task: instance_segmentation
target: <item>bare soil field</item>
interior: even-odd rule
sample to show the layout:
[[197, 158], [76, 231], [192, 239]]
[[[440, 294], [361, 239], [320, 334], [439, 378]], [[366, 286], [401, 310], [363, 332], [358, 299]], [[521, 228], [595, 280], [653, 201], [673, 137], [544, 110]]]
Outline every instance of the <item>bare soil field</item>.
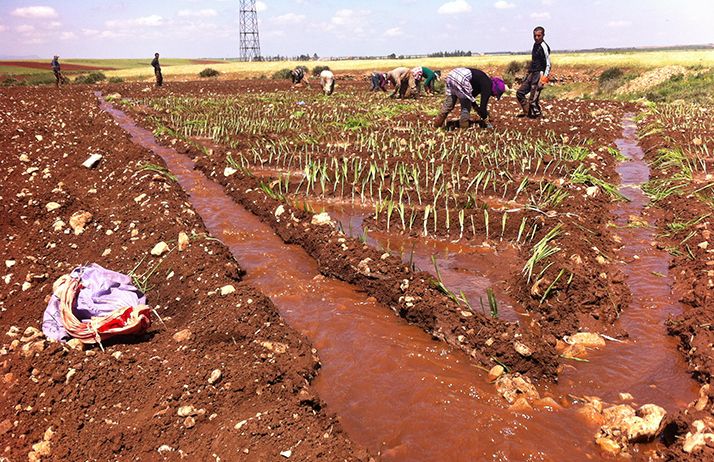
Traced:
[[[548, 100], [541, 120], [519, 119], [515, 100], [508, 96], [490, 106], [493, 129], [435, 130], [430, 125], [441, 98], [393, 100], [366, 90], [364, 81], [340, 79], [334, 97], [319, 96], [318, 90], [272, 80], [171, 82], [159, 89], [136, 83], [94, 87], [2, 89], [2, 197], [6, 291], [0, 296], [4, 384], [0, 430], [11, 442], [0, 453], [5, 458], [87, 459], [360, 460], [462, 460], [501, 456], [505, 460], [547, 460], [629, 458], [637, 460], [703, 460], [714, 455], [706, 442], [714, 439], [708, 386], [711, 376], [711, 343], [708, 317], [711, 285], [707, 261], [712, 122], [708, 112], [607, 101]], [[247, 217], [215, 224], [198, 203], [225, 194], [220, 210], [238, 206], [258, 218], [269, 234], [308, 255], [321, 275], [307, 280], [338, 280], [364, 296], [394, 323], [379, 336], [403, 336], [400, 325], [417, 327], [442, 354], [413, 367], [443, 375], [465, 368], [453, 388], [467, 390], [448, 399], [438, 383], [423, 390], [417, 403], [439, 402], [423, 419], [435, 419], [423, 434], [413, 432], [417, 422], [359, 410], [384, 398], [364, 394], [368, 385], [351, 386], [368, 368], [354, 348], [342, 347], [337, 356], [319, 333], [337, 321], [303, 324], [298, 292], [287, 296], [264, 281], [293, 290], [279, 260], [274, 275], [255, 277], [253, 267], [267, 244], [255, 234], [242, 238], [257, 256], [241, 253], [226, 236], [249, 228]], [[87, 262], [139, 276], [158, 315], [147, 334], [83, 351], [48, 342], [25, 328], [38, 327], [56, 278]], [[412, 360], [391, 364], [380, 352], [372, 362], [386, 369], [375, 381], [393, 379], [391, 401], [421, 386], [400, 377]], [[452, 441], [446, 435], [463, 411], [480, 439]], [[91, 220], [80, 233], [65, 223], [78, 211], [91, 212]], [[449, 245], [444, 262], [415, 244]], [[179, 173], [166, 156], [185, 159], [196, 171]], [[104, 155], [96, 169], [80, 166], [92, 152]], [[149, 252], [163, 240], [171, 251], [155, 257]], [[179, 252], [178, 233], [190, 235], [190, 246]], [[320, 303], [331, 304], [332, 293], [324, 287]], [[483, 255], [466, 263], [457, 259], [476, 251]], [[345, 317], [359, 308], [349, 303], [340, 308]], [[389, 430], [365, 422], [390, 421]], [[350, 327], [338, 336], [346, 344]]]

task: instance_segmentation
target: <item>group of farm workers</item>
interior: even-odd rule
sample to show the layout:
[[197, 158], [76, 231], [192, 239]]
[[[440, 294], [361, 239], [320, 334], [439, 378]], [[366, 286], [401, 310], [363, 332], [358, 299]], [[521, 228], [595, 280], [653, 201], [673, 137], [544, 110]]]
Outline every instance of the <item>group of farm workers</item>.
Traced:
[[[470, 126], [470, 113], [473, 107], [480, 118], [476, 123], [483, 128], [493, 128], [488, 119], [488, 103], [490, 98], [495, 97], [498, 101], [506, 90], [506, 85], [503, 79], [497, 76], [491, 77], [481, 70], [473, 68], [459, 67], [450, 71], [444, 80], [445, 96], [441, 109], [433, 124], [437, 128], [443, 127], [449, 114], [459, 101], [461, 109], [459, 120], [459, 128], [466, 128]], [[518, 103], [522, 110], [516, 117], [538, 118], [543, 114], [539, 100], [541, 91], [548, 82], [551, 68], [549, 45], [544, 41], [545, 29], [539, 25], [533, 31], [534, 44], [531, 53], [531, 62], [526, 75], [516, 93]], [[426, 95], [434, 94], [434, 82], [441, 80], [441, 72], [421, 66], [412, 68], [398, 67], [388, 72], [373, 72], [370, 77], [371, 91], [379, 91], [386, 92], [389, 84], [395, 86], [390, 98], [405, 98], [409, 93], [416, 98], [420, 95], [422, 82]], [[325, 70], [319, 75], [325, 94], [329, 95], [334, 91], [335, 77], [331, 71]], [[292, 84], [297, 84], [304, 80], [309, 85], [307, 78], [307, 67], [300, 66], [291, 71]], [[476, 106], [477, 95], [481, 99]]]
[[[319, 73], [320, 84], [325, 94], [329, 96], [334, 92], [335, 84], [335, 77], [332, 71], [328, 69], [324, 69]], [[298, 84], [304, 81], [308, 88], [310, 84], [308, 76], [308, 68], [305, 66], [298, 66], [289, 73], [293, 84]]]
[[[438, 128], [444, 126], [447, 117], [458, 101], [461, 108], [459, 123], [459, 128], [467, 128], [470, 124], [470, 113], [476, 102], [476, 97], [480, 95], [480, 101], [475, 110], [481, 119], [476, 123], [483, 128], [492, 128], [488, 118], [488, 103], [490, 98], [495, 97], [498, 101], [506, 90], [505, 82], [498, 76], [491, 77], [481, 70], [473, 68], [459, 67], [449, 72], [444, 81], [446, 95], [439, 113], [434, 121], [434, 126]], [[517, 100], [522, 110], [518, 117], [536, 118], [542, 115], [539, 99], [541, 91], [548, 82], [551, 68], [550, 55], [550, 48], [544, 40], [545, 29], [539, 25], [533, 31], [534, 43], [531, 54], [531, 62], [526, 75], [516, 93]], [[441, 80], [441, 72], [421, 66], [412, 68], [398, 67], [388, 72], [373, 72], [370, 77], [372, 91], [386, 91], [389, 84], [395, 86], [390, 98], [405, 98], [409, 92], [416, 97], [420, 96], [422, 81], [425, 94], [430, 95], [434, 93], [434, 83]], [[328, 68], [324, 68], [319, 75], [320, 84], [325, 95], [331, 95], [335, 88], [335, 74]], [[308, 68], [304, 66], [299, 66], [289, 72], [293, 85], [303, 82], [309, 87]], [[155, 53], [151, 64], [154, 70], [156, 86], [162, 86], [163, 78], [159, 61], [159, 53]], [[67, 81], [60, 71], [59, 56], [55, 55], [51, 63], [57, 86]]]

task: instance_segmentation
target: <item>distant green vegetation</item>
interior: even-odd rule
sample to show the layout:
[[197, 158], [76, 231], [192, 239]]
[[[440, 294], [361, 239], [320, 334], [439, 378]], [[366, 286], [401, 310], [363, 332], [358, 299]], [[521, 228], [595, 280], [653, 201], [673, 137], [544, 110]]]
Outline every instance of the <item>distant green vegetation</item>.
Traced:
[[677, 100], [683, 100], [688, 102], [705, 103], [714, 103], [714, 69], [708, 69], [686, 75], [676, 75], [672, 77], [667, 81], [651, 89], [644, 95], [648, 100], [656, 102], [671, 102]]

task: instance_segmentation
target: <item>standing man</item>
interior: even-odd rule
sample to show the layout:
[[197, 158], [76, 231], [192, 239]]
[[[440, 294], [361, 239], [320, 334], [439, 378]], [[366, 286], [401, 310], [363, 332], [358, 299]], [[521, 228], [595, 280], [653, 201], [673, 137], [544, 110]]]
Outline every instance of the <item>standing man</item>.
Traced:
[[490, 78], [487, 74], [480, 70], [472, 68], [456, 68], [448, 74], [445, 81], [446, 95], [442, 108], [434, 123], [435, 128], [441, 128], [444, 124], [448, 115], [453, 109], [457, 100], [460, 102], [461, 110], [459, 124], [459, 128], [468, 128], [470, 124], [470, 111], [475, 102], [475, 97], [480, 95], [480, 103], [476, 110], [481, 119], [477, 123], [483, 128], [493, 128], [487, 120], [489, 114], [487, 110], [488, 102], [491, 96], [500, 99], [506, 88], [503, 80], [499, 77]]
[[159, 54], [160, 53], [156, 52], [154, 58], [151, 62], [151, 64], [154, 69], [155, 76], [156, 80], [156, 86], [158, 87], [162, 86], [163, 80], [163, 78], [159, 61]]
[[[516, 95], [519, 103], [523, 111], [518, 117], [524, 117], [535, 118], [539, 117], [542, 113], [539, 103], [540, 94], [544, 86], [548, 83], [551, 66], [549, 45], [544, 41], [545, 31], [543, 27], [539, 26], [533, 30], [534, 42], [532, 50], [532, 60], [526, 76], [518, 90]], [[527, 101], [526, 94], [531, 93]]]
[[59, 60], [59, 56], [58, 55], [54, 55], [51, 65], [54, 75], [56, 79], [56, 87], [60, 87], [60, 84], [65, 83], [65, 79], [61, 72]]

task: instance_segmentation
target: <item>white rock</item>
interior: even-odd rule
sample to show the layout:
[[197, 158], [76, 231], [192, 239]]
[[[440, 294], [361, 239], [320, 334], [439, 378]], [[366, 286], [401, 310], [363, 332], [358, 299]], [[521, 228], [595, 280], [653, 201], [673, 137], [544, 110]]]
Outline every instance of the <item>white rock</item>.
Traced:
[[5, 263], [6, 267], [9, 268], [10, 268], [16, 264], [16, 261], [11, 259], [12, 260], [6, 260]]
[[196, 413], [194, 408], [190, 405], [185, 405], [187, 406], [182, 406], [178, 408], [177, 412], [178, 416], [183, 417], [187, 417], [195, 414]]
[[70, 227], [74, 230], [74, 234], [78, 235], [82, 234], [87, 223], [91, 222], [93, 216], [90, 212], [81, 210], [74, 213], [70, 218], [69, 223]]
[[56, 231], [60, 231], [65, 227], [66, 223], [62, 221], [62, 220], [58, 218], [54, 223], [53, 226], [53, 230]]
[[180, 232], [178, 236], [178, 248], [179, 252], [181, 252], [187, 248], [188, 248], [190, 240], [189, 239], [188, 235], [184, 232]]
[[95, 154], [91, 154], [89, 158], [88, 158], [83, 162], [82, 166], [87, 168], [91, 168], [95, 167], [102, 158], [103, 157], [101, 154], [93, 153]]
[[292, 451], [290, 450], [280, 451], [280, 455], [286, 458], [290, 458], [292, 454]]
[[224, 177], [227, 177], [232, 175], [237, 172], [237, 169], [235, 169], [231, 167], [225, 167], [223, 173]]
[[220, 288], [220, 294], [223, 296], [236, 292], [234, 286], [230, 285], [227, 285]]
[[586, 347], [595, 348], [604, 347], [606, 344], [605, 340], [597, 333], [585, 332], [580, 332], [575, 334], [574, 334], [567, 339], [566, 342], [572, 345], [578, 344]]
[[529, 347], [522, 343], [517, 341], [515, 341], [513, 345], [515, 350], [521, 355], [525, 357], [528, 357], [532, 355], [532, 351]]
[[144, 193], [141, 194], [133, 199], [136, 203], [143, 201], [144, 197], [145, 199], [147, 195]]
[[274, 214], [276, 218], [282, 215], [285, 211], [285, 209], [283, 205], [282, 204], [278, 206], [275, 211]]
[[165, 444], [162, 444], [157, 450], [159, 453], [163, 455], [164, 453], [171, 452], [175, 451], [175, 449]]
[[111, 254], [111, 250], [109, 247], [102, 252], [102, 257], [105, 257]]
[[32, 287], [31, 283], [27, 282], [25, 282], [22, 284], [22, 288], [21, 288], [23, 292], [28, 290]]
[[61, 205], [55, 202], [50, 202], [45, 205], [47, 211], [50, 212], [57, 209], [61, 207]]
[[150, 252], [152, 256], [159, 256], [161, 255], [168, 250], [168, 245], [165, 241], [161, 241], [154, 246]]
[[587, 188], [586, 189], [586, 195], [589, 197], [596, 197], [599, 195], [600, 191], [599, 187], [597, 186], [591, 186]]
[[221, 378], [222, 374], [220, 370], [218, 369], [214, 369], [216, 370], [213, 370], [208, 380], [208, 383], [212, 385], [219, 381]]
[[248, 423], [248, 421], [247, 420], [243, 420], [239, 422], [233, 427], [237, 430], [241, 429], [242, 427]]
[[329, 213], [325, 212], [322, 212], [322, 213], [314, 215], [313, 216], [311, 220], [311, 224], [314, 225], [332, 225], [331, 217], [330, 217]]

